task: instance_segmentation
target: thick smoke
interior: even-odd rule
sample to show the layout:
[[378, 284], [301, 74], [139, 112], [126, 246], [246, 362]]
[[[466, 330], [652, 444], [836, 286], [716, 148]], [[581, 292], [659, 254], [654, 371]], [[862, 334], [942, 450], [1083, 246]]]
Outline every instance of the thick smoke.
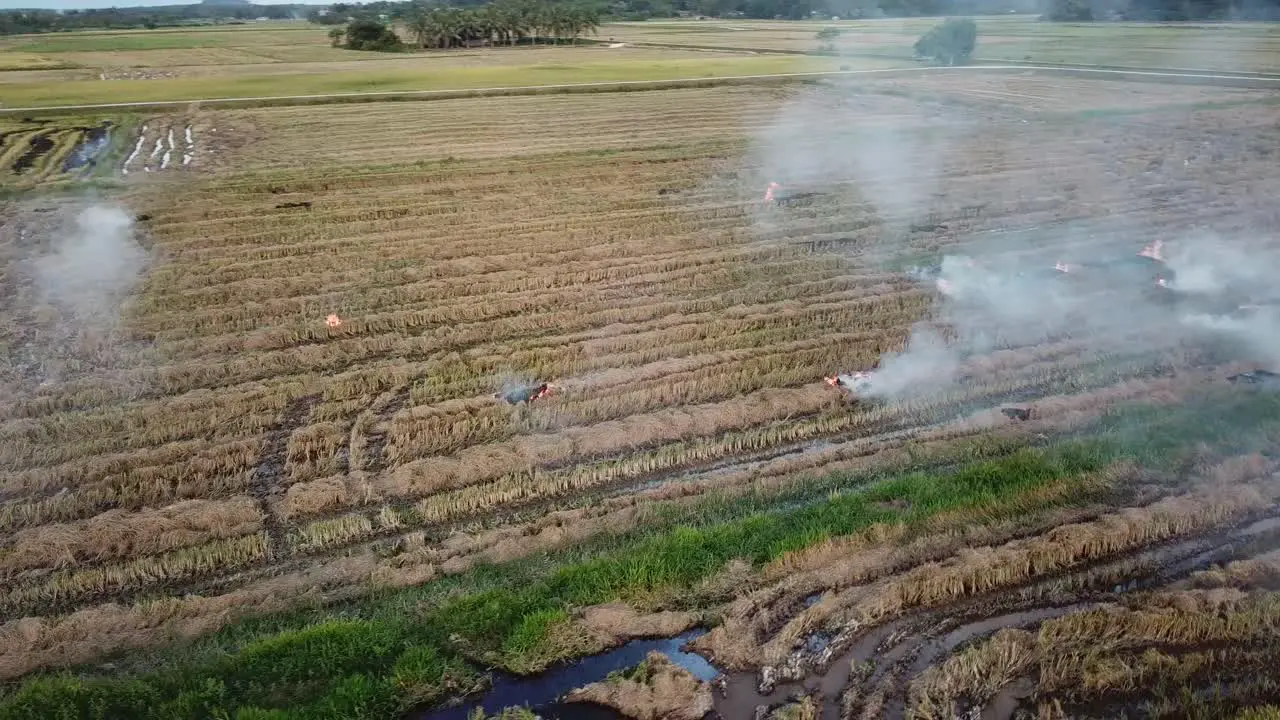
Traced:
[[944, 390], [959, 370], [960, 360], [957, 354], [934, 329], [922, 324], [916, 326], [903, 352], [887, 352], [881, 358], [881, 368], [867, 379], [861, 388], [860, 393], [874, 397], [906, 397]]
[[[874, 211], [878, 222], [893, 233], [903, 232], [913, 219], [921, 215], [940, 184], [940, 173], [945, 157], [972, 125], [970, 121], [951, 116], [945, 124], [933, 116], [902, 124], [896, 118], [868, 117], [865, 112], [868, 102], [881, 102], [886, 98], [873, 96], [846, 96], [840, 92], [820, 89], [795, 92], [783, 103], [774, 121], [762, 130], [754, 146], [757, 169], [753, 184], [761, 194], [770, 182], [780, 185], [779, 196], [815, 191], [836, 200], [850, 200]], [[765, 229], [779, 229], [766, 213], [760, 220]], [[904, 105], [912, 101], [900, 99]]]
[[121, 301], [133, 288], [145, 264], [146, 254], [134, 238], [132, 218], [119, 207], [96, 205], [82, 210], [75, 218], [75, 228], [57, 238], [50, 252], [35, 261], [35, 277], [42, 299], [61, 309], [67, 319], [82, 331], [102, 329], [115, 322]]
[[[1280, 299], [1273, 273], [1280, 257], [1259, 242], [1208, 234], [1167, 237], [1160, 250], [1162, 262], [1139, 256], [1152, 237], [1147, 228], [1125, 227], [1119, 219], [1114, 227], [1032, 226], [1017, 234], [953, 232], [964, 253], [948, 249], [933, 266], [906, 271], [938, 294], [928, 320], [913, 327], [902, 351], [885, 353], [871, 377], [858, 381], [857, 395], [893, 400], [940, 392], [980, 372], [982, 354], [1054, 342], [1070, 343], [1080, 355], [1099, 357], [1163, 352], [1232, 341], [1255, 363], [1280, 363], [1280, 309], [1241, 307]], [[956, 220], [958, 208], [990, 202], [1038, 208], [1046, 192], [1066, 192], [1075, 203], [1141, 196], [1143, 181], [1126, 170], [1124, 156], [1088, 157], [1048, 171], [1054, 187], [1038, 187], [1022, 173], [1000, 185], [994, 176], [971, 180], [975, 155], [1010, 156], [1032, 167], [1045, 148], [992, 145], [1009, 142], [978, 127], [965, 111], [892, 96], [861, 95], [837, 84], [792, 95], [772, 125], [757, 138], [754, 159], [761, 193], [769, 182], [779, 183], [780, 192], [816, 192], [828, 201], [822, 220], [836, 231], [850, 205], [873, 211], [877, 227], [852, 247], [854, 264], [885, 270], [901, 270], [904, 257], [928, 254], [927, 237], [912, 230], [933, 227], [936, 219]], [[810, 231], [808, 214], [762, 202], [760, 227], [774, 238]], [[823, 368], [825, 374], [866, 368]]]
[[1172, 253], [1168, 264], [1177, 274], [1170, 287], [1190, 298], [1187, 309], [1180, 313], [1179, 320], [1185, 328], [1209, 332], [1218, 337], [1237, 343], [1257, 361], [1274, 369], [1280, 369], [1280, 288], [1274, 280], [1275, 268], [1280, 267], [1280, 251], [1252, 243], [1230, 243], [1214, 238], [1201, 238]]
[[[1127, 267], [1143, 268], [1136, 249], [1122, 246], [1100, 251], [1098, 260], [1079, 266], [1041, 254], [1031, 263], [1010, 261], [999, 256], [971, 257], [945, 256], [936, 272], [917, 272], [922, 279], [932, 278], [939, 292], [934, 323], [948, 327], [953, 339], [944, 343], [930, 324], [915, 327], [903, 352], [886, 354], [863, 394], [884, 399], [897, 399], [931, 392], [964, 379], [965, 361], [996, 349], [1033, 345], [1057, 339], [1080, 342], [1081, 350], [1104, 354], [1167, 350], [1188, 342], [1235, 341], [1256, 363], [1280, 363], [1280, 313], [1270, 303], [1280, 299], [1280, 290], [1265, 281], [1267, 270], [1277, 260], [1220, 239], [1176, 243], [1165, 266], [1175, 278], [1165, 289], [1151, 282], [1144, 271], [1125, 273]], [[1161, 265], [1151, 265], [1150, 273], [1162, 273]], [[1253, 309], [1246, 304], [1250, 301], [1263, 303]]]
[[96, 204], [61, 215], [55, 213], [19, 212], [17, 221], [9, 225], [4, 236], [5, 294], [11, 302], [3, 339], [9, 350], [8, 383], [50, 385], [86, 373], [118, 366], [129, 345], [120, 339], [120, 320], [123, 306], [147, 266], [148, 256], [136, 239], [133, 219], [124, 209], [113, 205]]

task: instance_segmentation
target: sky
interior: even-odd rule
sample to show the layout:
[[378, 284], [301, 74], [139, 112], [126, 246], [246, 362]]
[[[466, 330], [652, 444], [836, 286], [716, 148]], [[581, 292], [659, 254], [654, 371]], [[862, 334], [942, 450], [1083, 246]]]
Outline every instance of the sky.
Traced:
[[[152, 6], [184, 4], [192, 4], [199, 0], [0, 0], [0, 10], [23, 8], [58, 9], [63, 10], [72, 9], [123, 7]], [[332, 4], [333, 0], [273, 0], [280, 4], [294, 4], [327, 5]], [[274, 4], [260, 0], [257, 4]]]

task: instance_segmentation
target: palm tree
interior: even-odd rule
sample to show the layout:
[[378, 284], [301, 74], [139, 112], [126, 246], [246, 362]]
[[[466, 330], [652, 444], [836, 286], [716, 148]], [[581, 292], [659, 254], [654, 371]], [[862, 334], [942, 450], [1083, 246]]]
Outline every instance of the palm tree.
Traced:
[[455, 8], [448, 8], [437, 13], [438, 20], [440, 24], [440, 33], [442, 40], [442, 48], [447, 49], [451, 48], [464, 29], [464, 19], [461, 11]]
[[514, 46], [519, 38], [527, 34], [529, 26], [522, 7], [510, 0], [503, 0], [496, 6], [496, 13], [498, 17], [499, 34], [507, 40], [509, 46]]
[[546, 14], [545, 5], [539, 2], [533, 1], [523, 3], [521, 10], [522, 24], [529, 29], [532, 34], [532, 42], [535, 46], [538, 40], [546, 26]]
[[546, 10], [550, 32], [557, 45], [561, 37], [568, 36], [573, 23], [572, 16], [572, 9], [561, 5], [548, 5]]
[[413, 15], [407, 24], [408, 30], [416, 40], [421, 48], [425, 49], [428, 45], [428, 41], [433, 37], [435, 29], [433, 21], [428, 13], [420, 11]]
[[573, 44], [576, 44], [578, 37], [583, 34], [589, 32], [593, 35], [597, 34], [599, 25], [597, 9], [587, 7], [576, 7], [569, 10], [570, 24], [570, 30]]

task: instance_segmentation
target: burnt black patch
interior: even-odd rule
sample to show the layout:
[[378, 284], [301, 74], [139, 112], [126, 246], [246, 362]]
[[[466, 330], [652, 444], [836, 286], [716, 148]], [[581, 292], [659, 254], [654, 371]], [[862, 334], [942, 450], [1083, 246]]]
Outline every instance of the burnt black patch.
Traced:
[[814, 192], [799, 192], [795, 193], [780, 193], [775, 196], [775, 202], [780, 206], [799, 206], [811, 204], [823, 197], [826, 193]]
[[1032, 414], [1030, 409], [1024, 408], [1009, 407], [1005, 408], [1001, 408], [1001, 413], [1012, 420], [1019, 421], [1025, 421], [1030, 419]]
[[1239, 384], [1254, 385], [1272, 388], [1280, 387], [1280, 374], [1260, 369], [1230, 376], [1226, 379], [1233, 384]]
[[13, 170], [15, 174], [22, 174], [32, 167], [38, 159], [52, 150], [55, 145], [54, 141], [48, 137], [47, 133], [33, 137], [27, 150], [13, 163]]
[[312, 202], [308, 201], [303, 201], [299, 202], [288, 202], [275, 205], [275, 209], [289, 209], [302, 208], [310, 210], [312, 206]]

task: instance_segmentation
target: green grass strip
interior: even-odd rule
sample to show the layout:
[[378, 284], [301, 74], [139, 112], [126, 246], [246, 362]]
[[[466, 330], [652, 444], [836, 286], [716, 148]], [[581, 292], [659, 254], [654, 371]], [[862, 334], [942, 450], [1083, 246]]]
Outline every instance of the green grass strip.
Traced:
[[[578, 607], [670, 588], [691, 587], [739, 557], [759, 565], [799, 549], [885, 521], [920, 525], [940, 512], [971, 509], [992, 517], [1010, 509], [1029, 510], [1018, 498], [1049, 483], [1094, 471], [1124, 457], [1176, 471], [1201, 443], [1219, 444], [1233, 453], [1265, 446], [1280, 435], [1280, 401], [1273, 395], [1229, 392], [1174, 408], [1140, 408], [1107, 416], [1092, 434], [1047, 448], [1025, 448], [999, 458], [971, 463], [954, 472], [919, 472], [884, 478], [867, 485], [867, 477], [841, 473], [816, 480], [809, 495], [797, 490], [790, 503], [750, 496], [676, 510], [658, 518], [658, 526], [536, 558], [483, 567], [418, 587], [387, 593], [358, 604], [304, 610], [241, 623], [187, 648], [162, 653], [149, 663], [134, 659], [116, 671], [53, 672], [18, 683], [0, 702], [0, 719], [62, 718], [392, 718], [419, 704], [436, 702], [474, 686], [479, 671], [458, 650], [507, 666], [522, 666], [545, 651], [550, 634]], [[832, 494], [813, 500], [814, 491]]]

